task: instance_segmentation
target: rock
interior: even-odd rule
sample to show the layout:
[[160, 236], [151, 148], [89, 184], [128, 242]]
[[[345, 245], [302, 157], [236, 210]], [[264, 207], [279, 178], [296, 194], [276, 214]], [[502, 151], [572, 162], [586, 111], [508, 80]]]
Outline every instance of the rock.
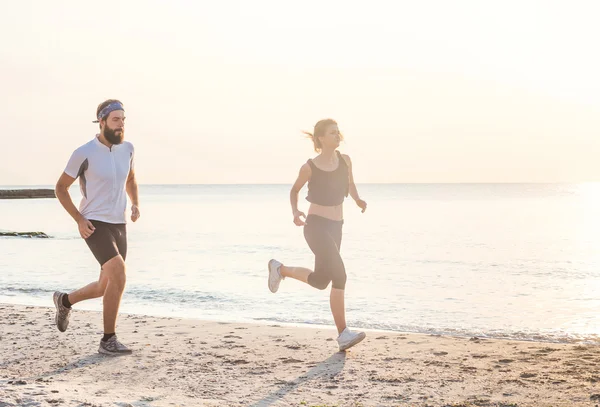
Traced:
[[22, 199], [45, 198], [56, 198], [54, 189], [22, 189], [8, 190], [0, 189], [0, 199]]
[[30, 238], [34, 237], [39, 238], [49, 238], [49, 236], [43, 232], [4, 232], [0, 231], [0, 237], [23, 237]]

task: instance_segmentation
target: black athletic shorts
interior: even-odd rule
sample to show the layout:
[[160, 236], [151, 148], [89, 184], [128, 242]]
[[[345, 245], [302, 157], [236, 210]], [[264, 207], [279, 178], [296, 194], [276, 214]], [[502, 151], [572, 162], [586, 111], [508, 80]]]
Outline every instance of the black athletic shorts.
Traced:
[[90, 220], [95, 229], [91, 236], [85, 240], [93, 254], [101, 266], [111, 259], [119, 255], [125, 260], [127, 252], [126, 224], [113, 224], [95, 220]]

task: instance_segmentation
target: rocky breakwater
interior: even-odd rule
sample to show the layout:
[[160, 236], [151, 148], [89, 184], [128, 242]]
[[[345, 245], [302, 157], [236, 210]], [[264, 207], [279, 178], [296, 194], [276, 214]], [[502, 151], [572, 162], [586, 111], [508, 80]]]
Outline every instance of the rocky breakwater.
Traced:
[[24, 199], [47, 198], [56, 198], [55, 193], [53, 189], [0, 189], [0, 199]]

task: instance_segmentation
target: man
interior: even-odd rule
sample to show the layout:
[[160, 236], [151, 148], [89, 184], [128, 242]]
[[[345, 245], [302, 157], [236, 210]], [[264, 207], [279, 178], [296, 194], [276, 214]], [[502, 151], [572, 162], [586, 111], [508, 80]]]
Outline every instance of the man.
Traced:
[[[80, 235], [86, 242], [101, 267], [99, 280], [70, 293], [55, 292], [53, 298], [56, 309], [56, 323], [59, 331], [63, 332], [67, 330], [72, 305], [91, 298], [103, 297], [103, 311], [104, 335], [100, 342], [99, 353], [111, 355], [131, 354], [131, 350], [116, 339], [116, 322], [121, 299], [126, 284], [126, 273], [125, 260], [127, 252], [126, 221], [127, 192], [132, 204], [131, 220], [135, 222], [140, 217], [138, 195], [138, 187], [134, 170], [134, 148], [131, 143], [124, 141], [124, 127], [125, 117], [123, 105], [119, 100], [110, 99], [100, 104], [97, 109], [96, 116], [101, 131], [94, 138], [74, 151], [55, 188], [57, 198], [65, 209], [77, 223]], [[68, 189], [78, 177], [82, 198], [78, 211], [73, 203]]]

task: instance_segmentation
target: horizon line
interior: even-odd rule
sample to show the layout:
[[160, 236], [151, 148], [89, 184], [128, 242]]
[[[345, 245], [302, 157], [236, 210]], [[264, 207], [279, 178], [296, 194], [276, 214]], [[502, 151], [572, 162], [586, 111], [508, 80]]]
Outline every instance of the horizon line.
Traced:
[[[587, 184], [600, 183], [600, 180], [596, 181], [470, 181], [430, 182], [357, 182], [356, 185], [492, 185], [496, 184], [513, 185], [560, 185]], [[280, 186], [291, 185], [294, 183], [138, 183], [139, 186]], [[0, 184], [0, 188], [9, 187], [54, 187], [54, 184]], [[76, 186], [76, 182], [71, 185]]]

